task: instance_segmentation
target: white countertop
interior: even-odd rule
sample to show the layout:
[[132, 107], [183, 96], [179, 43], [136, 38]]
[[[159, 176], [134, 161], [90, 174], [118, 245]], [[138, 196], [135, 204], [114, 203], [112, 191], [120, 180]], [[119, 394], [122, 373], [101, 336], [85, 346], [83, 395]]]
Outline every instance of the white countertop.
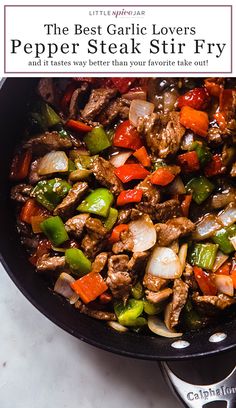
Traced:
[[1, 323], [0, 346], [0, 408], [47, 408], [51, 407], [60, 408], [119, 408], [123, 406], [129, 408], [180, 408], [180, 404], [175, 400], [163, 379], [157, 363], [126, 358], [103, 351], [86, 344], [73, 337], [59, 328], [45, 317], [23, 296], [10, 279], [0, 264], [0, 319]]

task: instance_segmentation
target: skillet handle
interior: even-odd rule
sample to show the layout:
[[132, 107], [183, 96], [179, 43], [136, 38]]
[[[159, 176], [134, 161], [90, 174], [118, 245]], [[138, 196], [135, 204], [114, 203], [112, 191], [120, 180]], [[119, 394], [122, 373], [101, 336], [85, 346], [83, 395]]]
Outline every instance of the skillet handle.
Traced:
[[236, 408], [236, 366], [233, 370], [225, 379], [214, 384], [206, 385], [195, 385], [184, 381], [175, 375], [166, 362], [161, 362], [160, 365], [163, 374], [167, 382], [173, 391], [185, 407], [192, 408], [202, 408], [206, 404], [217, 401], [227, 401], [227, 408]]

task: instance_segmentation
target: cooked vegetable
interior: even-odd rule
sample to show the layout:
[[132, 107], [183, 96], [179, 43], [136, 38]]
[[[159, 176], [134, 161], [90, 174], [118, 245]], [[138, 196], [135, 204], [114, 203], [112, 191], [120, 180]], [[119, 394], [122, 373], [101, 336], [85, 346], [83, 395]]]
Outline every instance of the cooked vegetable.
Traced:
[[143, 299], [142, 298], [144, 294], [144, 290], [142, 284], [139, 282], [137, 282], [133, 287], [132, 285], [131, 294], [132, 292], [132, 297], [137, 300]]
[[152, 183], [157, 185], [164, 186], [168, 185], [169, 184], [174, 180], [175, 176], [169, 169], [164, 167], [160, 167], [151, 175], [150, 179]]
[[196, 243], [190, 250], [189, 258], [192, 265], [197, 266], [204, 269], [211, 270], [213, 269], [213, 267], [216, 257], [218, 247], [219, 246], [211, 243]]
[[166, 192], [169, 194], [174, 195], [181, 195], [186, 193], [186, 190], [182, 180], [180, 176], [176, 176], [174, 180], [169, 184], [166, 186], [165, 191]]
[[189, 173], [197, 171], [200, 169], [200, 165], [198, 156], [196, 152], [194, 151], [190, 151], [192, 152], [189, 152], [179, 155], [177, 159], [179, 164], [180, 165], [183, 172], [184, 173]]
[[126, 164], [122, 166], [117, 168], [115, 171], [116, 176], [124, 183], [126, 183], [132, 180], [144, 179], [146, 176], [150, 174], [148, 170], [145, 169], [142, 165], [138, 164]]
[[169, 248], [165, 247], [160, 247], [156, 246], [153, 251], [148, 261], [146, 269], [146, 273], [150, 273], [150, 274], [160, 278], [167, 279], [175, 279], [180, 277], [182, 273], [182, 266], [180, 262], [179, 258], [173, 250]]
[[70, 119], [66, 122], [66, 126], [75, 131], [86, 132], [84, 133], [92, 131], [92, 127], [87, 125], [84, 123], [83, 122]]
[[181, 204], [181, 208], [182, 212], [185, 217], [188, 217], [189, 213], [189, 211], [192, 199], [192, 195], [190, 193], [189, 195], [185, 195], [185, 196]]
[[112, 243], [118, 242], [120, 239], [120, 237], [121, 233], [129, 230], [129, 228], [127, 224], [122, 224], [118, 225], [114, 228], [110, 237], [109, 236], [109, 241]]
[[58, 179], [60, 178], [55, 178], [55, 179], [39, 181], [33, 190], [31, 196], [35, 198], [37, 202], [43, 206], [51, 212], [62, 200], [68, 193], [71, 187], [69, 183], [64, 180]]
[[117, 204], [118, 206], [122, 206], [131, 203], [137, 203], [141, 201], [143, 193], [143, 191], [139, 189], [134, 189], [132, 190], [125, 190], [120, 193], [117, 199]]
[[74, 282], [75, 280], [72, 276], [68, 274], [63, 272], [64, 273], [61, 273], [56, 282], [54, 286], [54, 291], [59, 294], [68, 299], [72, 305], [74, 303], [78, 300], [78, 295], [76, 295], [74, 291], [71, 288], [70, 284]]
[[206, 144], [199, 140], [194, 142], [193, 143], [190, 147], [192, 151], [192, 148], [196, 153], [197, 154], [200, 165], [204, 167], [211, 159], [212, 157], [212, 155], [209, 148], [208, 148]]
[[102, 216], [103, 217], [107, 217], [109, 213], [109, 211], [114, 199], [113, 195], [108, 189], [102, 188], [98, 188], [90, 193], [82, 202], [77, 208], [77, 210], [81, 212], [90, 213]]
[[109, 216], [105, 219], [104, 224], [105, 228], [109, 231], [112, 229], [116, 222], [118, 217], [118, 210], [114, 208], [110, 207], [108, 215]]
[[41, 158], [37, 171], [39, 175], [44, 175], [56, 173], [61, 172], [67, 172], [68, 170], [68, 158], [65, 153], [66, 152], [60, 151], [53, 151], [46, 154], [46, 155]]
[[136, 129], [131, 123], [128, 119], [117, 126], [115, 133], [113, 140], [113, 145], [117, 147], [121, 147], [129, 149], [136, 150], [140, 148], [143, 144], [139, 134]]
[[107, 134], [103, 128], [104, 127], [95, 127], [89, 133], [88, 132], [84, 138], [84, 142], [85, 142], [88, 149], [92, 155], [96, 154], [106, 149], [111, 146], [111, 143], [109, 139]]
[[49, 240], [51, 241], [54, 246], [59, 246], [69, 239], [69, 237], [67, 233], [64, 225], [63, 222], [59, 216], [54, 216], [56, 217], [50, 217], [43, 221], [40, 225], [42, 230]]
[[115, 154], [110, 158], [110, 162], [112, 163], [115, 168], [123, 166], [128, 159], [132, 154], [132, 151], [123, 151], [116, 154]]
[[69, 180], [73, 182], [84, 180], [88, 179], [91, 174], [91, 171], [86, 169], [79, 169], [72, 171], [69, 176]]
[[108, 289], [108, 288], [104, 280], [100, 274], [91, 272], [80, 278], [71, 284], [71, 288], [76, 292], [85, 304], [86, 304], [94, 300]]
[[211, 161], [209, 161], [205, 167], [205, 170], [204, 170], [206, 177], [210, 177], [215, 176], [221, 174], [225, 171], [225, 167], [223, 166], [222, 159], [221, 155], [217, 154], [212, 157]]
[[219, 268], [227, 261], [228, 257], [229, 256], [224, 254], [219, 250], [218, 249], [216, 256], [215, 262], [213, 268], [213, 272], [215, 272], [219, 273]]
[[143, 302], [144, 311], [147, 315], [151, 316], [159, 314], [163, 311], [163, 304], [154, 304], [145, 299]]
[[146, 324], [146, 322], [145, 318], [139, 316], [142, 314], [143, 310], [143, 301], [134, 299], [131, 298], [125, 306], [122, 302], [119, 302], [114, 305], [114, 309], [119, 323], [124, 326], [138, 327], [142, 326]]
[[206, 177], [202, 176], [199, 176], [201, 177], [191, 179], [187, 184], [186, 186], [186, 190], [193, 195], [192, 196], [192, 197], [194, 201], [198, 204], [202, 204], [209, 196], [213, 191], [214, 190], [214, 186]]
[[218, 274], [217, 273], [214, 277], [214, 282], [219, 292], [229, 296], [234, 296], [234, 290], [233, 281], [231, 277], [229, 276]]
[[144, 215], [142, 216], [136, 220], [130, 222], [129, 225], [129, 231], [131, 232], [134, 245], [133, 246], [133, 252], [138, 252], [145, 251], [151, 248], [155, 245], [156, 241], [156, 231], [154, 226], [149, 216], [148, 215]]
[[208, 114], [205, 112], [198, 110], [196, 110], [188, 106], [183, 106], [180, 113], [180, 123], [188, 129], [190, 129], [196, 133], [197, 134], [204, 137], [207, 135], [207, 132], [209, 124]]
[[150, 167], [151, 165], [151, 160], [149, 156], [145, 147], [143, 145], [142, 147], [134, 152], [133, 155], [144, 167]]
[[217, 289], [213, 279], [209, 274], [199, 267], [195, 265], [193, 269], [195, 278], [203, 294], [207, 296], [215, 296], [217, 292]]
[[193, 233], [192, 236], [194, 240], [199, 241], [204, 240], [211, 237], [215, 232], [221, 228], [221, 224], [220, 224], [218, 219], [215, 215], [211, 214], [206, 214], [196, 225], [196, 229]]
[[183, 243], [179, 250], [178, 255], [182, 269], [182, 271], [184, 271], [186, 263], [187, 254], [188, 250], [188, 245], [186, 242], [184, 245]]
[[31, 224], [32, 217], [35, 216], [42, 216], [45, 214], [45, 210], [41, 207], [39, 206], [35, 200], [36, 199], [29, 198], [25, 203], [22, 208], [20, 214], [20, 220], [29, 224]]
[[184, 334], [183, 333], [179, 333], [172, 331], [169, 330], [165, 325], [158, 317], [154, 316], [149, 316], [148, 319], [148, 326], [151, 331], [156, 334], [162, 337], [173, 338], [180, 337]]
[[121, 333], [127, 332], [128, 330], [128, 328], [115, 321], [109, 321], [108, 324], [111, 328]]
[[23, 152], [23, 153], [15, 155], [12, 162], [10, 172], [10, 176], [11, 180], [18, 181], [22, 180], [26, 178], [28, 174], [30, 165], [32, 158], [32, 154], [31, 150], [27, 150]]
[[202, 109], [206, 109], [210, 101], [210, 98], [207, 89], [204, 87], [200, 88], [194, 88], [178, 98], [178, 107], [181, 108], [184, 106], [188, 106], [192, 108], [201, 110]]
[[129, 113], [129, 119], [133, 126], [137, 126], [139, 117], [140, 118], [142, 118], [146, 116], [150, 116], [153, 112], [155, 107], [154, 104], [143, 100], [135, 99], [131, 102]]
[[232, 238], [235, 236], [236, 236], [236, 224], [234, 224], [229, 227], [220, 229], [221, 230], [217, 231], [213, 237], [213, 241], [217, 244], [218, 244], [220, 250], [226, 254], [229, 254], [234, 251], [234, 248], [230, 240]]
[[74, 271], [80, 276], [84, 275], [90, 272], [91, 268], [91, 263], [90, 261], [84, 254], [80, 249], [74, 248], [70, 248], [65, 251], [65, 255], [66, 261], [70, 268]]
[[217, 219], [223, 226], [227, 227], [235, 223], [236, 221], [236, 203], [231, 203], [218, 215]]

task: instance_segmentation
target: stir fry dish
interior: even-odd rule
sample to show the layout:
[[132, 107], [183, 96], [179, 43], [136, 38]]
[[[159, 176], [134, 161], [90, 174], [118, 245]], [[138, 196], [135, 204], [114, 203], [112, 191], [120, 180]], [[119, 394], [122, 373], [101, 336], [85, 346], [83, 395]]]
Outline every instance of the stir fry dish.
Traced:
[[17, 227], [22, 244], [27, 248], [29, 261], [43, 278], [54, 295], [63, 297], [81, 313], [107, 322], [110, 327], [120, 332], [129, 330], [176, 338], [185, 332], [201, 328], [235, 316], [236, 290], [236, 143], [236, 78], [78, 78], [41, 78], [28, 105], [27, 118], [21, 144], [17, 148], [10, 168], [11, 195], [16, 213]]

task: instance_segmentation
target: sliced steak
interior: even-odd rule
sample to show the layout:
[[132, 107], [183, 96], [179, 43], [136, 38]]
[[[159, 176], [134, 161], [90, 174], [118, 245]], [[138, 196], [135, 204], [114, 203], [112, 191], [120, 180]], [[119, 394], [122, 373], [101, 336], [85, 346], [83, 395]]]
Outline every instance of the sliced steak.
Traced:
[[144, 252], [135, 252], [132, 257], [129, 261], [128, 264], [128, 268], [132, 273], [133, 274], [137, 274], [144, 271], [148, 259], [149, 253], [148, 251]]
[[57, 215], [65, 219], [69, 218], [70, 216], [74, 211], [82, 199], [85, 193], [88, 189], [88, 184], [85, 182], [77, 182], [77, 183], [73, 185], [66, 196], [62, 201], [54, 210], [54, 215]]
[[47, 254], [45, 254], [37, 260], [36, 268], [38, 272], [53, 271], [64, 268], [65, 266], [65, 256], [55, 256], [51, 257]]
[[98, 254], [92, 264], [92, 267], [91, 272], [96, 273], [101, 273], [104, 269], [107, 263], [108, 259], [108, 253], [106, 252], [100, 252], [102, 253]]
[[96, 88], [98, 89], [93, 89], [90, 95], [88, 103], [86, 104], [84, 108], [81, 112], [81, 117], [86, 121], [93, 121], [96, 117], [108, 104], [111, 99], [116, 96], [117, 90], [113, 88], [114, 89], [104, 88]]
[[162, 203], [157, 204], [155, 214], [155, 220], [158, 222], [166, 222], [166, 221], [175, 217], [178, 217], [182, 215], [181, 207], [179, 201], [174, 199], [170, 199]]
[[174, 280], [173, 291], [173, 297], [171, 303], [167, 306], [168, 310], [168, 313], [166, 313], [165, 318], [165, 323], [168, 328], [172, 330], [177, 324], [178, 326], [180, 314], [182, 310], [186, 303], [188, 295], [188, 285], [185, 283], [180, 279], [176, 279]]
[[119, 211], [118, 216], [117, 223], [120, 224], [126, 224], [133, 220], [137, 219], [144, 214], [140, 211], [134, 208], [130, 208], [128, 209], [124, 209]]
[[159, 246], [167, 246], [167, 247], [174, 241], [183, 236], [185, 236], [193, 231], [194, 231], [195, 227], [194, 223], [191, 222], [188, 218], [184, 217], [177, 217], [179, 218], [175, 218], [168, 220], [165, 224], [159, 223], [161, 224], [156, 224], [155, 226], [157, 233], [157, 242]]
[[106, 246], [107, 242], [106, 237], [107, 233], [107, 229], [105, 228], [100, 220], [90, 217], [86, 220], [85, 224], [87, 232], [85, 236], [82, 241], [81, 246], [87, 256], [92, 260], [94, 260], [95, 256]]
[[117, 177], [114, 172], [115, 168], [114, 167], [110, 162], [106, 160], [101, 157], [96, 157], [93, 161], [90, 167], [95, 177], [102, 185], [106, 187], [113, 193], [117, 195], [123, 190], [123, 186], [121, 182]]
[[52, 78], [41, 78], [39, 81], [37, 88], [38, 93], [45, 102], [50, 104], [52, 105], [56, 105], [58, 101], [58, 96], [54, 82]]
[[185, 268], [183, 272], [182, 278], [184, 282], [188, 285], [190, 289], [194, 291], [198, 290], [199, 287], [196, 280], [193, 272], [193, 268], [190, 264], [186, 263]]
[[129, 115], [130, 101], [126, 100], [123, 98], [117, 98], [113, 100], [108, 104], [108, 105], [99, 115], [97, 119], [99, 123], [100, 123], [104, 126], [107, 126], [113, 123], [115, 119], [121, 118], [122, 120], [127, 119]]
[[169, 297], [173, 292], [171, 288], [166, 288], [156, 292], [151, 291], [147, 290], [145, 293], [146, 295], [146, 299], [150, 302], [154, 304], [157, 304], [162, 302], [168, 299]]
[[169, 280], [157, 277], [149, 273], [145, 273], [144, 277], [143, 282], [144, 287], [151, 291], [157, 292], [158, 291], [166, 286], [169, 282]]
[[44, 134], [40, 135], [37, 136], [30, 139], [24, 144], [24, 148], [32, 148], [33, 153], [38, 155], [42, 155], [53, 150], [64, 150], [68, 149], [72, 147], [72, 143], [70, 139], [65, 137], [61, 137], [59, 133], [55, 131], [51, 132], [45, 132]]
[[99, 310], [94, 309], [84, 305], [79, 299], [75, 304], [75, 306], [80, 312], [89, 316], [95, 318], [99, 320], [110, 321], [116, 321], [117, 319], [115, 313]]
[[39, 181], [44, 180], [48, 177], [44, 176], [42, 176], [38, 175], [38, 168], [40, 160], [41, 159], [37, 159], [32, 162], [30, 167], [29, 174], [28, 179], [29, 177], [29, 183], [33, 185], [37, 184]]
[[85, 101], [88, 89], [88, 84], [85, 82], [81, 84], [81, 87], [76, 89], [73, 93], [70, 101], [69, 108], [69, 118], [73, 119], [77, 119], [78, 118], [79, 108], [80, 110], [85, 102]]
[[23, 203], [27, 201], [30, 195], [32, 188], [32, 186], [31, 185], [23, 184], [17, 184], [11, 188], [11, 199], [15, 201]]
[[222, 311], [234, 304], [236, 303], [236, 299], [223, 294], [219, 294], [218, 296], [210, 296], [202, 295], [204, 296], [198, 295], [200, 294], [196, 292], [192, 297], [193, 302], [196, 308], [199, 313], [205, 316], [213, 316], [218, 314]]
[[65, 224], [65, 227], [69, 235], [71, 235], [75, 237], [76, 238], [80, 238], [81, 234], [82, 235], [85, 225], [86, 221], [89, 217], [89, 214], [80, 214], [68, 219]]
[[110, 289], [114, 297], [114, 298], [121, 299], [126, 302], [130, 293], [132, 280], [128, 270], [128, 265], [129, 257], [126, 255], [112, 255], [108, 261], [108, 276], [106, 282]]
[[231, 177], [236, 177], [236, 161], [232, 166], [232, 168], [230, 172]]
[[116, 254], [122, 253], [125, 251], [130, 251], [130, 253], [133, 249], [134, 244], [132, 235], [129, 231], [125, 231], [121, 233], [120, 237], [120, 241], [116, 242], [112, 247], [112, 251]]
[[150, 180], [150, 176], [147, 176], [144, 180], [139, 183], [136, 188], [142, 190], [143, 192], [142, 200], [138, 205], [137, 203], [136, 208], [140, 211], [150, 215], [152, 217], [155, 215], [156, 207], [159, 202], [160, 202], [160, 192], [156, 186], [152, 184]]
[[161, 158], [165, 158], [170, 155], [175, 154], [179, 150], [182, 138], [185, 132], [185, 128], [180, 124], [180, 116], [179, 112], [172, 111], [166, 114], [153, 113], [153, 114], [140, 120], [138, 126], [138, 131], [144, 133], [146, 138], [147, 144], [151, 149], [154, 154]]
[[87, 231], [89, 234], [93, 234], [95, 237], [100, 239], [105, 237], [106, 236], [108, 232], [106, 228], [105, 228], [100, 220], [96, 218], [89, 217], [86, 221], [85, 223]]

